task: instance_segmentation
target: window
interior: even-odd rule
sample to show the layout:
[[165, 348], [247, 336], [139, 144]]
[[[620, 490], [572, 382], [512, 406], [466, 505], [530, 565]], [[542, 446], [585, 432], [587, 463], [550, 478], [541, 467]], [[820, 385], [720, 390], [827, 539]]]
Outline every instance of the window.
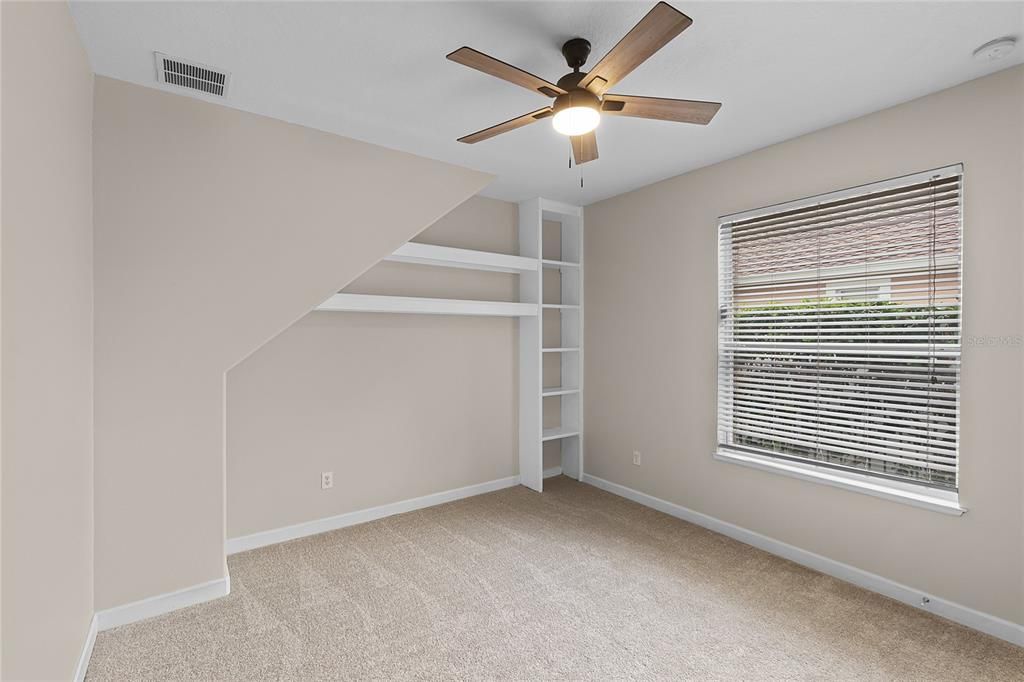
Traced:
[[719, 227], [719, 340], [718, 455], [735, 455], [827, 472], [828, 477], [891, 485], [895, 488], [952, 493], [957, 489], [961, 328], [961, 166], [955, 166], [722, 218]]

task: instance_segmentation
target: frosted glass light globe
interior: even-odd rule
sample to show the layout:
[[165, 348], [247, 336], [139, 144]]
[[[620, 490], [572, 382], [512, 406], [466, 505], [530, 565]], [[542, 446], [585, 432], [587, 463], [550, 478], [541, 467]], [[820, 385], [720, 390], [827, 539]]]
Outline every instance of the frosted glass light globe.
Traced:
[[555, 114], [552, 123], [555, 130], [563, 135], [572, 136], [577, 136], [592, 132], [600, 123], [600, 114], [596, 109], [588, 106], [575, 106], [562, 109]]

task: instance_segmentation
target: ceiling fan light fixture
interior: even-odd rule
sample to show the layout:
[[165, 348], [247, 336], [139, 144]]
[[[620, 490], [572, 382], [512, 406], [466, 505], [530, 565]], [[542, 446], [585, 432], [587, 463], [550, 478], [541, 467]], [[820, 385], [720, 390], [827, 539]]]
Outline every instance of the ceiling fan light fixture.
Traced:
[[555, 130], [561, 134], [569, 136], [577, 136], [586, 134], [597, 128], [600, 122], [600, 99], [595, 95], [583, 89], [576, 89], [556, 98], [553, 108], [554, 114], [552, 123]]
[[579, 136], [590, 132], [597, 128], [600, 122], [600, 115], [596, 109], [584, 106], [565, 108], [553, 116], [553, 126], [556, 131], [566, 136]]
[[691, 25], [692, 19], [661, 0], [589, 71], [580, 71], [589, 58], [591, 46], [588, 40], [578, 37], [566, 41], [562, 47], [562, 55], [571, 71], [553, 83], [467, 46], [461, 47], [446, 56], [449, 60], [556, 100], [551, 105], [458, 138], [459, 143], [474, 144], [550, 117], [555, 131], [571, 138], [572, 157], [578, 165], [596, 160], [598, 156], [596, 130], [604, 114], [703, 125], [709, 124], [722, 105], [717, 102], [612, 94], [610, 89]]

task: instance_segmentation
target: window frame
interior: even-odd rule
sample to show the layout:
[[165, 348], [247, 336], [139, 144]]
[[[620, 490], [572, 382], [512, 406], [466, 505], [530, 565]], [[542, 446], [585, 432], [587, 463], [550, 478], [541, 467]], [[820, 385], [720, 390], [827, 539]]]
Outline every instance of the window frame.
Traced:
[[[722, 433], [718, 430], [721, 408], [720, 384], [716, 381], [716, 444], [713, 459], [839, 488], [958, 517], [968, 510], [960, 502], [960, 489], [941, 489], [907, 480], [901, 480], [799, 460], [730, 448], [722, 443]], [[806, 208], [914, 183], [956, 175], [960, 176], [959, 206], [960, 312], [960, 357], [962, 362], [964, 345], [963, 282], [964, 187], [965, 181], [963, 163], [958, 163], [926, 171], [896, 177], [719, 217], [716, 226], [716, 305], [721, 305], [723, 264], [720, 241], [723, 225], [799, 208]], [[722, 363], [721, 308], [719, 308], [719, 324], [716, 328], [716, 366], [720, 371]], [[957, 401], [957, 417], [962, 415], [961, 403]], [[960, 452], [958, 444], [957, 461], [959, 468]], [[878, 280], [886, 276], [879, 273]]]

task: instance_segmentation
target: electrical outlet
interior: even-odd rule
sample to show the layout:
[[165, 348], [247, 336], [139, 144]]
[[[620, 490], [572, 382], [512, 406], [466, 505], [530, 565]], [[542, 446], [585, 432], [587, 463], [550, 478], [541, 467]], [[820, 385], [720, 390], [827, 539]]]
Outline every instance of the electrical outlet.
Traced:
[[641, 466], [641, 452], [637, 450], [633, 450], [633, 456], [632, 463], [637, 466]]
[[329, 489], [333, 487], [333, 472], [322, 472], [321, 477], [321, 486], [323, 490]]

